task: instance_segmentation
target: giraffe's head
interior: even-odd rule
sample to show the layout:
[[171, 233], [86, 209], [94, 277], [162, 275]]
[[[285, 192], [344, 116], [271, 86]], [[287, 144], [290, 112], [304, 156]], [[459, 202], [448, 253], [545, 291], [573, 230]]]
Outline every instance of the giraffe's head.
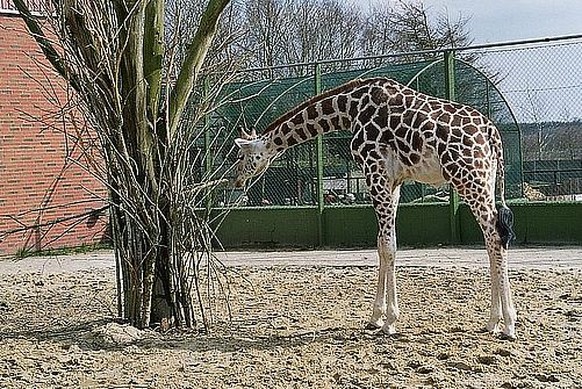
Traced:
[[268, 167], [272, 159], [266, 145], [265, 139], [262, 137], [258, 137], [254, 131], [250, 135], [243, 132], [240, 138], [235, 139], [235, 144], [240, 148], [238, 156], [237, 169], [237, 175], [233, 185], [236, 187], [243, 187], [248, 180], [252, 177], [263, 173]]

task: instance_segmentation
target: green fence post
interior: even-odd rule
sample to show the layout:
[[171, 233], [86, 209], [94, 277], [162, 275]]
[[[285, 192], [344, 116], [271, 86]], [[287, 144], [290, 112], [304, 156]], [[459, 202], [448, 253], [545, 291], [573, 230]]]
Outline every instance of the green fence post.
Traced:
[[[461, 228], [460, 223], [459, 202], [459, 197], [456, 191], [450, 185], [450, 192], [449, 205], [450, 213], [450, 236], [452, 244], [459, 244], [461, 240], [460, 234]], [[454, 51], [444, 51], [444, 58], [445, 88], [446, 99], [453, 101], [456, 99], [455, 93], [455, 76], [454, 55]]]
[[[210, 115], [204, 115], [203, 123], [204, 125], [204, 160], [205, 158], [204, 164], [205, 168], [204, 175], [208, 175], [211, 170], [212, 172], [213, 164], [213, 160], [211, 150], [210, 118]], [[205, 99], [209, 94], [210, 86], [210, 82], [208, 77], [206, 77], [203, 82], [203, 92]], [[205, 203], [207, 213], [210, 213], [213, 205], [212, 196], [208, 192]]]
[[[317, 197], [318, 219], [317, 223], [318, 227], [318, 242], [319, 246], [324, 246], [325, 242], [324, 223], [324, 190], [323, 181], [324, 171], [323, 148], [323, 135], [318, 135], [316, 138], [316, 162], [317, 176], [316, 180], [317, 190]], [[321, 63], [315, 63], [314, 82], [314, 89], [316, 96], [322, 92], [321, 81]]]

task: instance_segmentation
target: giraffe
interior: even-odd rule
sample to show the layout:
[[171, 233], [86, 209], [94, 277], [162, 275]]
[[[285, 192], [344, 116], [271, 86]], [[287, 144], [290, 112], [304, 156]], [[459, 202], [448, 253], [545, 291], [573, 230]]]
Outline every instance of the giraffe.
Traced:
[[[377, 245], [379, 265], [377, 289], [371, 317], [367, 325], [368, 329], [379, 329], [388, 334], [396, 334], [395, 323], [399, 316], [395, 274], [396, 236], [395, 224], [401, 184], [408, 179], [437, 186], [448, 182], [471, 209], [483, 233], [490, 264], [491, 292], [490, 317], [484, 329], [504, 339], [515, 339], [516, 312], [512, 300], [508, 273], [507, 252], [509, 243], [514, 237], [512, 229], [513, 215], [504, 200], [504, 170], [502, 145], [499, 131], [489, 119], [471, 107], [423, 94], [388, 78], [371, 78], [354, 80], [310, 99], [277, 119], [260, 135], [244, 133], [234, 141], [240, 149], [234, 186], [242, 188], [250, 178], [264, 172], [272, 161], [287, 149], [322, 134], [339, 130], [347, 130], [352, 133], [351, 148], [352, 157], [362, 167], [377, 219], [378, 227]], [[496, 209], [495, 196], [496, 185], [499, 189], [500, 207]]]

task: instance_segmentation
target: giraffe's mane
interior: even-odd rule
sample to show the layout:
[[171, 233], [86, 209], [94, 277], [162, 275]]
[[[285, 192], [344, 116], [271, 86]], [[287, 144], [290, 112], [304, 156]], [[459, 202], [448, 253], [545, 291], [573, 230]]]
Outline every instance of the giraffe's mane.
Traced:
[[343, 93], [343, 92], [354, 89], [363, 85], [368, 85], [380, 80], [388, 80], [385, 78], [372, 78], [368, 79], [356, 79], [343, 84], [337, 87], [315, 96], [297, 106], [276, 119], [269, 125], [267, 127], [264, 132], [266, 133], [291, 119], [294, 116], [316, 102], [323, 100], [331, 96]]

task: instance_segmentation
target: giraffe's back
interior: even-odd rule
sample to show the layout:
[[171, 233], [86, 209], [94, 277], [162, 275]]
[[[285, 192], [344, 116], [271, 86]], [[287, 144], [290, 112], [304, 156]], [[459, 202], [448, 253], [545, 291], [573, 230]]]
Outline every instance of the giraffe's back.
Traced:
[[480, 172], [491, 171], [490, 157], [492, 152], [491, 143], [499, 144], [499, 133], [490, 120], [473, 108], [423, 94], [389, 79], [374, 79], [369, 85], [369, 98], [360, 98], [359, 113], [353, 123], [354, 136], [352, 142], [352, 152], [356, 160], [361, 163], [370, 163], [379, 158], [385, 161], [392, 173], [401, 180], [411, 179], [432, 184], [436, 184], [457, 179], [462, 176], [473, 175], [477, 180]]

